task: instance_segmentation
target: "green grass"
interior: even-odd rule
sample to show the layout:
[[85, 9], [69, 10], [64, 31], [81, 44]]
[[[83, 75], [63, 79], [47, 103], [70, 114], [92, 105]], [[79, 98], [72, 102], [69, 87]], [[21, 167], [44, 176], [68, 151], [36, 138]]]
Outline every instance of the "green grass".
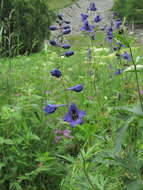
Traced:
[[61, 9], [71, 5], [73, 3], [75, 3], [73, 2], [78, 0], [49, 0], [48, 4], [49, 2], [49, 8], [54, 11], [57, 11]]
[[[58, 54], [60, 50], [50, 47], [45, 48], [42, 52], [28, 56], [19, 56], [10, 60], [8, 59], [1, 59], [0, 66], [0, 126], [1, 134], [0, 138], [1, 150], [1, 177], [0, 186], [2, 190], [6, 190], [10, 187], [17, 190], [43, 190], [47, 189], [52, 190], [84, 190], [91, 189], [89, 184], [83, 171], [83, 160], [80, 153], [82, 151], [86, 164], [86, 168], [94, 185], [106, 190], [121, 190], [134, 180], [140, 176], [138, 165], [143, 162], [142, 149], [142, 140], [143, 136], [142, 131], [142, 117], [137, 117], [133, 123], [129, 125], [128, 134], [126, 130], [126, 137], [123, 136], [122, 128], [125, 132], [125, 124], [132, 115], [129, 111], [117, 110], [118, 107], [135, 104], [138, 100], [134, 73], [124, 73], [121, 75], [115, 75], [115, 70], [120, 67], [118, 61], [115, 57], [115, 53], [111, 52], [109, 48], [100, 48], [94, 44], [94, 50], [95, 62], [91, 64], [87, 58], [88, 40], [81, 37], [73, 37], [70, 41], [74, 43], [72, 48], [75, 52], [74, 56], [67, 58], [63, 57], [59, 58]], [[86, 111], [83, 125], [76, 126], [75, 128], [71, 128], [68, 123], [63, 121], [63, 117], [68, 110], [68, 106], [57, 109], [55, 113], [46, 116], [43, 109], [47, 104], [66, 104], [75, 102], [80, 110]], [[55, 143], [55, 135], [54, 131], [58, 130], [68, 129], [72, 131], [73, 140], [63, 137], [59, 143]], [[63, 75], [62, 79], [55, 78], [50, 75], [50, 71], [59, 65]], [[83, 84], [84, 88], [83, 91], [79, 93], [67, 91], [66, 89], [77, 84]], [[135, 58], [142, 51], [140, 46], [132, 49]], [[95, 76], [89, 74], [98, 68], [98, 72]], [[142, 84], [142, 71], [139, 75], [141, 84]], [[138, 64], [142, 64], [143, 59], [141, 58]], [[134, 150], [136, 148], [138, 156], [137, 158]], [[77, 48], [77, 39], [80, 44]], [[11, 69], [8, 67], [11, 63]], [[128, 50], [124, 49], [122, 52]], [[131, 165], [133, 169], [130, 170]]]

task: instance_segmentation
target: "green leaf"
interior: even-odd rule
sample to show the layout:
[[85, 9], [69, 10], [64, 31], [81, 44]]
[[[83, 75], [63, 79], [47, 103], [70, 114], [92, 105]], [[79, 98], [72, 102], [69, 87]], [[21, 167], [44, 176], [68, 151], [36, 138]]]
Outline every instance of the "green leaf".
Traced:
[[10, 145], [14, 144], [14, 142], [10, 139], [5, 139], [2, 137], [0, 137], [0, 144], [3, 145], [3, 144]]
[[141, 108], [141, 105], [139, 104], [135, 104], [137, 105], [130, 106], [126, 106], [120, 107], [120, 110], [123, 110], [128, 111], [140, 116], [143, 116], [143, 112]]
[[121, 151], [121, 146], [123, 142], [123, 140], [125, 136], [125, 135], [130, 123], [134, 120], [134, 117], [129, 118], [125, 123], [124, 126], [119, 129], [118, 132], [115, 142], [115, 144], [114, 153], [117, 154]]

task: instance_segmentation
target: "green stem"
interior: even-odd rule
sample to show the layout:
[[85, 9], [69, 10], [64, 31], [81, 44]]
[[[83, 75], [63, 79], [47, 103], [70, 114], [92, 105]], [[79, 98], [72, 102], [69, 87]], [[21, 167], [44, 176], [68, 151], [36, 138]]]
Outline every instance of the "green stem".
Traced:
[[82, 153], [83, 152], [79, 152], [81, 153], [81, 156], [83, 160], [83, 165], [84, 173], [86, 177], [89, 184], [93, 190], [97, 190], [93, 184], [92, 183], [90, 178], [86, 169], [86, 161]]
[[136, 81], [138, 94], [139, 98], [142, 111], [143, 113], [143, 104], [140, 91], [139, 79], [138, 76], [137, 69], [133, 56], [132, 50], [130, 45], [128, 43], [128, 45], [130, 52], [132, 61], [134, 68]]

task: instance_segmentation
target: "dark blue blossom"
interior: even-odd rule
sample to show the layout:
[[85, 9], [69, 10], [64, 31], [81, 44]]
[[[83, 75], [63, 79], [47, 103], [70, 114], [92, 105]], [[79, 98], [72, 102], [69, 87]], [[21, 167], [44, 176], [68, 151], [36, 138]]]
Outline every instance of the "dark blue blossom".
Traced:
[[123, 24], [122, 23], [121, 19], [117, 19], [115, 23], [115, 28], [118, 29], [121, 27], [119, 26]]
[[51, 40], [49, 41], [52, 46], [57, 46], [57, 44], [56, 40]]
[[95, 3], [90, 3], [89, 10], [92, 11], [96, 11], [97, 9]]
[[119, 40], [117, 43], [117, 45], [120, 47], [125, 47], [124, 43], [123, 45]]
[[66, 89], [71, 90], [77, 92], [79, 92], [83, 90], [83, 85], [79, 84], [77, 85]]
[[106, 41], [107, 39], [109, 43], [112, 43], [113, 35], [113, 31], [112, 27], [109, 27], [107, 30], [107, 34]]
[[62, 33], [64, 34], [68, 34], [72, 31], [69, 29], [64, 30]]
[[74, 55], [74, 52], [72, 51], [67, 51], [69, 52], [65, 52], [63, 55], [67, 57]]
[[131, 61], [131, 56], [126, 52], [123, 53], [125, 54], [122, 54], [123, 59], [128, 60], [126, 61]]
[[61, 71], [57, 69], [55, 69], [51, 71], [51, 75], [57, 77], [55, 78], [60, 78], [62, 75]]
[[101, 21], [102, 19], [98, 14], [94, 19], [93, 21], [97, 23]]
[[58, 107], [62, 107], [66, 105], [58, 105], [48, 104], [48, 105], [44, 107], [44, 112], [45, 110], [46, 115], [54, 113]]
[[69, 110], [67, 114], [65, 115], [64, 120], [65, 121], [70, 123], [71, 127], [75, 127], [75, 126], [83, 123], [83, 118], [86, 114], [84, 111], [80, 110], [78, 110], [77, 106], [74, 104], [72, 104], [69, 108]]
[[67, 49], [71, 48], [71, 45], [69, 44], [64, 44], [60, 46], [63, 47], [61, 48]]
[[70, 29], [70, 26], [63, 26], [63, 29], [67, 30], [65, 29]]
[[107, 28], [107, 35], [110, 35], [108, 36], [113, 35], [113, 31], [112, 27], [108, 27], [110, 28]]
[[84, 23], [85, 19], [86, 21], [88, 17], [88, 14], [84, 13], [81, 13], [81, 19]]
[[49, 26], [49, 29], [53, 31], [58, 30], [58, 27], [56, 26]]
[[122, 74], [123, 70], [124, 69], [118, 69], [115, 71], [115, 75], [119, 75]]
[[94, 26], [89, 24], [89, 22], [87, 20], [83, 23], [85, 24], [81, 27], [81, 31], [92, 32], [94, 31]]

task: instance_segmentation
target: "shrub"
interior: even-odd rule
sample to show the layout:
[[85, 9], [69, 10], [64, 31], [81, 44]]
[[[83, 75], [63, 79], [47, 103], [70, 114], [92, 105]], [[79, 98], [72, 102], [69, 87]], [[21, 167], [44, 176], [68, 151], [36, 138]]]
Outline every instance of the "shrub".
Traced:
[[113, 8], [114, 11], [118, 12], [121, 17], [126, 17], [129, 22], [130, 22], [134, 21], [136, 25], [137, 24], [143, 24], [143, 0], [115, 0]]
[[40, 49], [44, 39], [48, 39], [50, 34], [48, 30], [48, 26], [49, 26], [54, 16], [53, 12], [49, 10], [47, 0], [11, 0], [3, 1], [5, 0], [0, 0], [1, 9], [0, 22], [0, 37], [1, 35], [0, 42], [0, 51], [2, 55], [11, 55], [22, 54], [26, 52], [29, 53], [33, 52], [37, 52]]

